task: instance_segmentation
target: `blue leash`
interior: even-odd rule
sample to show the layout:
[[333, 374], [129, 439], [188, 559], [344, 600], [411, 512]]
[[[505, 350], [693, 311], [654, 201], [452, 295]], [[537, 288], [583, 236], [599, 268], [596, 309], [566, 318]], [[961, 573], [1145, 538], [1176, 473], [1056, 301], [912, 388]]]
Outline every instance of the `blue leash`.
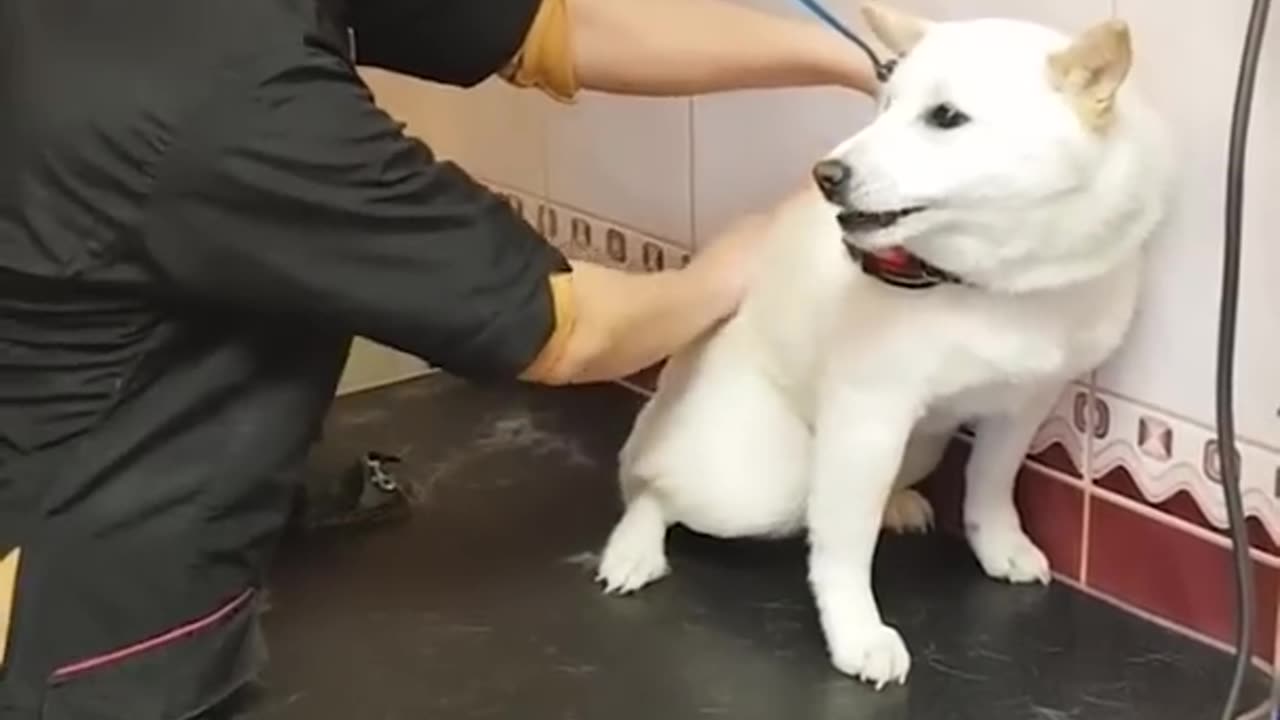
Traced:
[[883, 62], [870, 46], [825, 8], [819, 0], [795, 0], [831, 28], [856, 45], [868, 56], [875, 70], [877, 79], [881, 82], [887, 81], [897, 63], [893, 58]]

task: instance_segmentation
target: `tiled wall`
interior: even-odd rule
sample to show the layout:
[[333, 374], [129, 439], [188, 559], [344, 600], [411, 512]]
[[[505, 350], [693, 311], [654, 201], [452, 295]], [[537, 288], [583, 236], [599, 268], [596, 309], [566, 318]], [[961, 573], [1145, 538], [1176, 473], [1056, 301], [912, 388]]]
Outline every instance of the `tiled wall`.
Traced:
[[[936, 18], [1000, 15], [1030, 18], [1072, 31], [1114, 14], [1129, 20], [1136, 40], [1137, 79], [1173, 125], [1184, 178], [1169, 223], [1155, 243], [1144, 306], [1131, 340], [1117, 358], [1070, 389], [1038, 435], [1018, 493], [1032, 531], [1049, 552], [1060, 578], [1218, 642], [1229, 640], [1232, 625], [1230, 567], [1212, 426], [1214, 357], [1227, 129], [1248, 2], [1179, 3], [1176, 11], [1164, 0], [898, 0], [897, 6]], [[465, 94], [371, 72], [369, 79], [386, 105], [439, 150], [514, 197], [530, 220], [571, 251], [639, 269], [678, 264], [736, 214], [771, 202], [804, 178], [813, 160], [868, 120], [870, 104], [858, 97], [831, 89], [737, 93], [690, 100], [638, 100], [589, 96], [571, 108], [491, 82]], [[1280, 558], [1280, 285], [1270, 280], [1280, 263], [1280, 204], [1268, 200], [1280, 187], [1280, 14], [1273, 13], [1253, 123], [1237, 374], [1240, 453], [1255, 551], [1260, 609], [1259, 654], [1274, 656]], [[797, 15], [793, 0], [750, 0], [750, 5]], [[836, 11], [856, 19], [856, 1], [831, 0]], [[961, 441], [947, 467], [955, 469], [966, 448]], [[954, 495], [958, 484], [941, 479], [937, 490]]]

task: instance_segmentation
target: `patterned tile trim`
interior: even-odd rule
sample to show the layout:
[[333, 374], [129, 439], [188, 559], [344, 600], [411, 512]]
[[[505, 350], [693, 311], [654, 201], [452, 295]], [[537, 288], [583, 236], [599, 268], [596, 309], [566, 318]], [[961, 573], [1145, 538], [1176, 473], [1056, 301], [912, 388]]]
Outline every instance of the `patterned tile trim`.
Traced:
[[490, 185], [493, 189], [569, 258], [588, 260], [609, 266], [639, 272], [650, 272], [681, 267], [689, 262], [691, 255], [689, 251], [667, 242], [619, 226], [597, 217], [504, 186]]
[[1087, 429], [1090, 425], [1087, 408], [1091, 400], [1091, 393], [1088, 387], [1074, 382], [1066, 390], [1043, 423], [1032, 441], [1028, 454], [1034, 462], [1078, 479], [1085, 477], [1087, 454]]
[[[1224, 531], [1228, 524], [1222, 495], [1219, 448], [1211, 430], [1180, 419], [1157, 415], [1148, 409], [1105, 393], [1097, 393], [1095, 411], [1100, 422], [1095, 436], [1090, 464], [1091, 474], [1099, 486], [1120, 494], [1141, 499], [1167, 513], [1217, 531]], [[1236, 449], [1241, 469], [1244, 505], [1254, 527], [1255, 544], [1275, 553], [1280, 542], [1280, 486], [1280, 454], [1243, 441]]]

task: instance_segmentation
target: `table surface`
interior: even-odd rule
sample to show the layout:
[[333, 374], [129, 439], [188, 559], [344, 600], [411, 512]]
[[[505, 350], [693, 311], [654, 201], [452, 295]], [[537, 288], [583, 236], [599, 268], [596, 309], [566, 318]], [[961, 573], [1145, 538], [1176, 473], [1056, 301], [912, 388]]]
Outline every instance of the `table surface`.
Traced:
[[478, 388], [438, 375], [338, 400], [312, 463], [315, 472], [336, 472], [368, 449], [402, 455], [399, 475], [413, 499], [410, 517], [385, 526], [286, 544], [274, 573], [265, 624], [272, 659], [250, 715], [255, 720], [467, 720], [496, 717], [523, 720], [845, 719], [1011, 720], [1216, 719], [1231, 665], [1227, 656], [1059, 584], [1046, 588], [1009, 587], [986, 579], [962, 543], [944, 536], [885, 538], [877, 555], [875, 586], [886, 620], [900, 629], [914, 658], [910, 682], [878, 693], [835, 672], [828, 664], [806, 582], [802, 542], [722, 542], [674, 530], [669, 548], [674, 575], [630, 598], [605, 598], [591, 580], [592, 563], [618, 513], [614, 459], [640, 400], [613, 386], [574, 389]]

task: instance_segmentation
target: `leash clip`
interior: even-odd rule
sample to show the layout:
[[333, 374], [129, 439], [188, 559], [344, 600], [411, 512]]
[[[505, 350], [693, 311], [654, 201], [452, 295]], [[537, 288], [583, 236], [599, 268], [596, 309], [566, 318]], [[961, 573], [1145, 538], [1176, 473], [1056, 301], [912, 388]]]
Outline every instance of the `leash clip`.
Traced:
[[873, 60], [877, 79], [882, 83], [888, 82], [897, 65], [897, 58], [890, 58], [882, 62], [877, 62], [873, 56]]
[[856, 45], [869, 57], [877, 78], [881, 83], [888, 81], [896, 67], [897, 60], [892, 58], [882, 61], [871, 47], [822, 5], [821, 0], [797, 0], [798, 3], [809, 11], [829, 27]]

